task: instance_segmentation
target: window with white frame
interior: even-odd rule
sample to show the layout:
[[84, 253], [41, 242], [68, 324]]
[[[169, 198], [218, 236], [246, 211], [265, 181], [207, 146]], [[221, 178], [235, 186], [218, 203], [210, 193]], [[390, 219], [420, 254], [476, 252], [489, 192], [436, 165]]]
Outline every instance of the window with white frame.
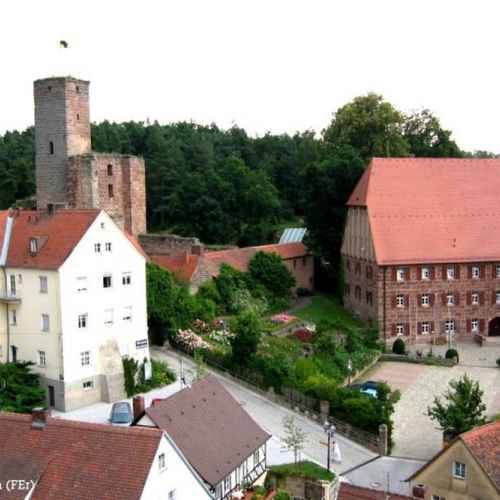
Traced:
[[87, 277], [83, 276], [79, 276], [81, 277], [77, 277], [77, 292], [83, 292], [88, 290], [88, 282]]
[[453, 320], [447, 320], [445, 323], [445, 332], [448, 333], [454, 333], [455, 331], [455, 321]]
[[496, 291], [496, 295], [495, 293], [496, 299], [496, 304], [500, 304], [500, 291]]
[[461, 479], [465, 479], [466, 477], [466, 466], [464, 463], [458, 462], [454, 462], [453, 465], [453, 477], [456, 478]]
[[32, 254], [36, 254], [38, 251], [38, 240], [35, 238], [31, 238], [30, 241], [30, 253]]
[[448, 266], [447, 269], [447, 279], [449, 280], [453, 280], [455, 277], [455, 267], [453, 266]]
[[105, 248], [106, 252], [111, 252], [112, 250], [112, 243], [110, 242], [106, 242], [105, 244]]
[[47, 293], [48, 291], [48, 285], [47, 276], [39, 276], [40, 292], [41, 293]]
[[471, 304], [474, 305], [479, 305], [480, 301], [480, 297], [479, 293], [475, 292], [474, 291], [471, 295]]
[[403, 336], [404, 334], [404, 324], [399, 323], [399, 324], [396, 325], [396, 332], [397, 336]]
[[165, 470], [166, 466], [166, 462], [165, 453], [161, 453], [158, 457], [158, 462], [159, 470], [161, 471]]
[[500, 277], [500, 265], [497, 265], [496, 268], [496, 278], [499, 279]]
[[88, 323], [88, 315], [89, 314], [86, 313], [78, 315], [78, 327], [79, 329], [86, 328]]
[[430, 305], [430, 295], [428, 294], [422, 294], [421, 297], [421, 305], [425, 307], [431, 306]]
[[132, 321], [132, 306], [125, 306], [123, 309], [123, 321]]
[[48, 332], [50, 329], [50, 319], [48, 314], [42, 314], [41, 317], [41, 330], [44, 332]]
[[224, 479], [224, 489], [226, 492], [230, 490], [231, 488], [231, 476], [229, 476]]
[[405, 279], [405, 269], [401, 268], [398, 268], [396, 272], [396, 275], [397, 281], [404, 281]]
[[16, 296], [16, 278], [14, 274], [13, 274], [11, 275], [10, 276], [10, 295], [14, 297]]
[[38, 365], [41, 367], [45, 367], [46, 365], [46, 356], [45, 351], [38, 351]]
[[472, 266], [471, 273], [473, 279], [479, 279], [480, 277], [480, 270], [479, 266]]
[[113, 323], [113, 309], [107, 309], [105, 310], [104, 311], [104, 324], [108, 325], [112, 325]]
[[103, 288], [111, 288], [112, 286], [112, 275], [110, 274], [105, 274], [103, 277]]
[[95, 253], [100, 253], [101, 251], [101, 244], [99, 243], [95, 243], [94, 245], [94, 249]]
[[471, 329], [473, 332], [477, 332], [479, 329], [479, 320], [477, 319], [472, 319], [471, 322]]
[[129, 272], [126, 272], [122, 273], [122, 285], [124, 285], [126, 286], [131, 284], [131, 273]]
[[430, 268], [426, 267], [422, 267], [421, 270], [421, 279], [424, 280], [429, 280], [430, 278]]
[[396, 298], [396, 305], [399, 307], [404, 307], [405, 305], [405, 299], [404, 295], [397, 295]]
[[430, 333], [430, 323], [428, 322], [422, 322], [421, 325], [421, 334], [423, 334], [425, 335]]
[[447, 306], [453, 306], [455, 302], [454, 298], [454, 294], [447, 294], [446, 297], [446, 302]]
[[176, 490], [172, 490], [168, 492], [168, 500], [176, 500]]
[[17, 310], [15, 309], [11, 309], [10, 312], [10, 325], [12, 326], [16, 326], [17, 324]]
[[81, 366], [90, 366], [90, 351], [84, 351], [80, 353], [81, 359]]
[[84, 381], [82, 385], [84, 390], [89, 390], [93, 388], [94, 386], [94, 385], [93, 381]]

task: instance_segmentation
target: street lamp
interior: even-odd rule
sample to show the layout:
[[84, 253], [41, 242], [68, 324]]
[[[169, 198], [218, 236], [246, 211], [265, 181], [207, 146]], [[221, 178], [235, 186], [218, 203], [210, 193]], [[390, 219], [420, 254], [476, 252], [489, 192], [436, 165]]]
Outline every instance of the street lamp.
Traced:
[[328, 439], [327, 464], [327, 470], [330, 471], [330, 467], [331, 447], [331, 443], [335, 441], [334, 440], [336, 428], [334, 424], [330, 423], [326, 420], [324, 423], [324, 430], [327, 435]]
[[347, 365], [348, 373], [348, 385], [352, 384], [351, 383], [352, 367], [352, 361], [351, 357], [349, 357]]

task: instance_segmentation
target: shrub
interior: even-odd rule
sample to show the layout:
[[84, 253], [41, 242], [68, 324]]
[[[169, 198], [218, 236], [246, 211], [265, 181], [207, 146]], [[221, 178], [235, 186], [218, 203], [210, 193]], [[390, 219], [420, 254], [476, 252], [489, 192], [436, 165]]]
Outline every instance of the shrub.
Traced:
[[448, 359], [454, 359], [454, 357], [457, 361], [458, 363], [459, 357], [458, 353], [456, 349], [448, 349], [445, 354], [445, 358]]
[[405, 344], [403, 340], [399, 338], [394, 341], [392, 349], [393, 353], [403, 355], [405, 354]]
[[261, 284], [276, 298], [287, 298], [290, 294], [290, 290], [295, 284], [295, 279], [284, 264], [280, 256], [274, 253], [257, 252], [251, 260], [249, 264], [249, 271], [251, 276], [254, 281]]
[[290, 495], [286, 492], [282, 490], [281, 490], [277, 492], [278, 493], [274, 496], [274, 500], [291, 500], [291, 499]]

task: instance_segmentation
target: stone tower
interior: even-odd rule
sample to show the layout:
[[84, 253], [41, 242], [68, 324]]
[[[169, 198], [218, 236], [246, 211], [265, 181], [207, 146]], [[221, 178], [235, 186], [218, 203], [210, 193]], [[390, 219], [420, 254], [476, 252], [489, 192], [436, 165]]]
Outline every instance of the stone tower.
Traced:
[[69, 77], [40, 79], [34, 82], [35, 114], [36, 181], [37, 203], [37, 209], [45, 209], [50, 205], [67, 205], [67, 160], [71, 156], [90, 153], [91, 147], [89, 108], [89, 82]]
[[91, 149], [91, 142], [89, 108], [89, 82], [69, 77], [59, 77], [34, 81], [37, 208], [42, 210], [63, 207], [86, 209], [93, 208], [105, 210], [121, 228], [136, 236], [146, 232], [145, 164], [143, 159], [128, 155], [94, 153]]

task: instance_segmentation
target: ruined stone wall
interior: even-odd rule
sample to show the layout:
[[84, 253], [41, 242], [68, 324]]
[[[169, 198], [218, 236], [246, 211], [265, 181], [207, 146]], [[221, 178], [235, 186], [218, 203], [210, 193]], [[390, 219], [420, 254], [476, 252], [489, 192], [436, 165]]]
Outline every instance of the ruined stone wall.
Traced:
[[130, 233], [134, 235], [144, 234], [147, 232], [146, 215], [146, 197], [145, 174], [145, 164], [142, 158], [132, 156], [122, 157], [124, 200], [125, 226]]
[[48, 78], [34, 82], [35, 117], [35, 133], [37, 204], [38, 208], [46, 208], [48, 204], [63, 204], [67, 202], [67, 157], [77, 154], [84, 154], [90, 151], [89, 83], [85, 81], [69, 78]]
[[191, 254], [193, 247], [200, 247], [200, 241], [194, 237], [182, 237], [171, 234], [162, 235], [150, 234], [141, 234], [139, 238], [140, 243], [145, 252], [149, 255], [178, 255], [186, 252]]

